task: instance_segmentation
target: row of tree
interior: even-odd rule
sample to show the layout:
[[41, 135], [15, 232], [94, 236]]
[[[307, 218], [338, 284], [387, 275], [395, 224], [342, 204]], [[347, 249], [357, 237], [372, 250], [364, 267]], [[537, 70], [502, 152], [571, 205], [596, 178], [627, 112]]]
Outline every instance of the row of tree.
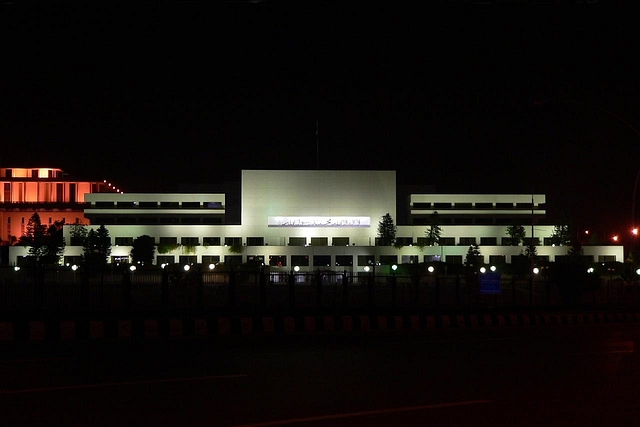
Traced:
[[[18, 241], [18, 245], [29, 246], [28, 252], [36, 266], [49, 265], [58, 265], [66, 244], [63, 234], [64, 221], [56, 221], [48, 226], [42, 223], [40, 215], [36, 212], [29, 218], [25, 232]], [[96, 230], [88, 230], [86, 226], [76, 224], [72, 230], [72, 238], [75, 242], [83, 246], [83, 260], [87, 265], [98, 266], [107, 264], [111, 251], [111, 242], [108, 229], [102, 225]]]
[[[64, 251], [65, 243], [63, 235], [64, 221], [57, 221], [48, 226], [43, 224], [37, 211], [30, 217], [24, 234], [19, 240], [18, 244], [29, 247], [29, 254], [37, 265], [53, 265], [58, 264]], [[92, 266], [101, 266], [107, 263], [111, 252], [111, 241], [109, 232], [103, 224], [95, 230], [82, 225], [75, 224], [71, 231], [72, 244], [83, 246], [83, 263]], [[154, 258], [156, 249], [153, 237], [145, 235], [134, 238], [131, 255], [135, 263], [151, 264]], [[378, 226], [378, 236], [381, 244], [387, 246], [395, 245], [397, 228], [391, 215], [387, 213], [380, 220]], [[440, 220], [436, 210], [429, 218], [428, 228], [426, 232], [426, 244], [430, 246], [439, 245], [441, 236]], [[568, 226], [556, 226], [551, 237], [552, 244], [562, 245], [570, 243]], [[517, 246], [523, 241], [526, 235], [525, 228], [521, 225], [513, 225], [506, 228], [507, 233], [510, 237], [512, 245]], [[479, 248], [473, 244], [467, 257], [471, 264], [473, 259], [479, 255]], [[535, 245], [531, 248], [527, 247], [527, 256], [535, 256]]]

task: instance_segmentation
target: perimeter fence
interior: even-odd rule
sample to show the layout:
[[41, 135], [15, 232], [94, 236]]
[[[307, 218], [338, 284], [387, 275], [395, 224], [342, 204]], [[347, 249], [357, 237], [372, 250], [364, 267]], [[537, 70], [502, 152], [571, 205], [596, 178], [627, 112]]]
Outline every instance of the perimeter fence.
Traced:
[[210, 271], [197, 266], [188, 271], [177, 270], [112, 268], [97, 270], [58, 268], [0, 267], [0, 313], [12, 313], [40, 311], [63, 312], [120, 312], [186, 310], [210, 311], [221, 310], [265, 310], [293, 309], [344, 310], [375, 308], [380, 309], [463, 310], [473, 308], [555, 307], [569, 304], [577, 306], [633, 306], [640, 302], [640, 290], [637, 282], [600, 278], [584, 283], [556, 283], [543, 276], [526, 277], [510, 276], [499, 276], [487, 286], [480, 274], [464, 275], [428, 274], [398, 275], [353, 274], [345, 272], [317, 272]]

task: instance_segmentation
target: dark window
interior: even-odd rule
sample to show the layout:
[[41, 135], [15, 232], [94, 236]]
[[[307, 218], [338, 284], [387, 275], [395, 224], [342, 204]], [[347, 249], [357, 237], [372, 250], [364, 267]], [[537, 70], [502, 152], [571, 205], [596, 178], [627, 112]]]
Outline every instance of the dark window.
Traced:
[[178, 208], [179, 206], [179, 202], [160, 202], [160, 206], [163, 208]]
[[309, 256], [307, 255], [291, 255], [291, 262], [292, 266], [309, 266]]
[[435, 210], [436, 209], [450, 209], [451, 207], [451, 203], [450, 203], [436, 202], [438, 203], [434, 203]]
[[225, 264], [232, 265], [238, 265], [242, 264], [242, 256], [240, 255], [225, 255], [224, 262]]
[[501, 241], [501, 245], [504, 246], [511, 246], [512, 244], [512, 239], [509, 237], [502, 237]]
[[425, 237], [419, 237], [415, 240], [417, 240], [417, 245], [420, 246], [427, 246], [428, 242], [428, 239]]
[[242, 245], [242, 238], [240, 237], [225, 237], [225, 238], [224, 242], [225, 246], [239, 245]]
[[336, 266], [352, 266], [353, 264], [353, 256], [349, 255], [336, 255]]
[[471, 225], [473, 221], [472, 222], [472, 218], [466, 217], [464, 218], [455, 218], [454, 220], [455, 224], [460, 225]]
[[[138, 223], [141, 224], [157, 224], [158, 222], [158, 218], [156, 217], [139, 217], [138, 219]], [[131, 221], [129, 220], [127, 219], [127, 221]]]
[[115, 242], [116, 246], [129, 246], [133, 245], [133, 237], [115, 237]]
[[219, 246], [221, 245], [221, 241], [220, 237], [204, 237], [203, 240], [203, 245], [206, 246]]
[[181, 244], [185, 246], [195, 246], [199, 245], [199, 238], [197, 237], [181, 237]]
[[182, 202], [182, 207], [185, 208], [191, 209], [192, 208], [200, 208], [201, 205], [200, 202]]
[[333, 237], [332, 240], [332, 245], [335, 246], [349, 246], [350, 242], [350, 238], [348, 237]]
[[264, 246], [264, 237], [247, 237], [247, 246]]
[[329, 255], [314, 255], [313, 258], [313, 265], [316, 267], [329, 267], [331, 264], [331, 256]]
[[[529, 237], [525, 237], [523, 240], [523, 246], [525, 246], [527, 247], [531, 245], [531, 238]], [[540, 240], [538, 237], [534, 237], [534, 246], [540, 246]]]
[[290, 237], [289, 240], [289, 246], [306, 246], [306, 238], [304, 237]]
[[415, 264], [419, 263], [419, 256], [417, 255], [402, 255], [402, 264]]
[[372, 265], [374, 262], [374, 256], [372, 255], [358, 255], [358, 266], [363, 266]]
[[220, 262], [220, 256], [218, 255], [203, 255], [202, 258], [202, 262], [206, 267], [210, 264], [214, 264], [214, 265]]
[[468, 203], [466, 202], [462, 203], [456, 202], [454, 205], [454, 209], [472, 209], [472, 203]]
[[157, 208], [158, 206], [158, 202], [144, 201], [143, 202], [139, 202], [139, 207], [144, 208]]
[[32, 169], [31, 172], [31, 177], [34, 178], [38, 178], [38, 170], [36, 169]]
[[492, 265], [504, 265], [506, 262], [506, 256], [504, 255], [490, 255], [489, 258], [489, 263]]
[[170, 245], [168, 244], [176, 245], [178, 244], [177, 237], [160, 237], [159, 240], [159, 244], [164, 245]]
[[328, 246], [328, 238], [326, 237], [312, 237], [311, 240], [311, 246]]
[[513, 209], [513, 203], [496, 203], [496, 208], [501, 209]]
[[156, 265], [169, 264], [171, 264], [175, 262], [175, 257], [172, 255], [158, 255], [156, 258]]
[[478, 202], [476, 203], [475, 204], [475, 208], [478, 209], [492, 209], [493, 207], [493, 203]]
[[397, 255], [381, 255], [380, 258], [380, 263], [383, 265], [390, 265], [397, 264]]
[[132, 208], [135, 206], [135, 202], [129, 201], [119, 201], [121, 202], [117, 202], [117, 206], [121, 208]]
[[203, 223], [204, 224], [222, 224], [222, 218], [218, 217], [204, 217], [203, 219], [202, 217]]
[[462, 265], [462, 255], [446, 255], [445, 257], [445, 261], [447, 264], [451, 264]]
[[411, 237], [397, 237], [396, 240], [395, 244], [399, 246], [409, 246], [413, 244], [413, 238]]
[[526, 209], [531, 210], [533, 206], [532, 203], [516, 203], [516, 208], [519, 209]]
[[196, 264], [197, 262], [197, 256], [193, 255], [180, 255], [179, 258], [179, 263], [185, 265], [189, 265]]
[[217, 209], [221, 209], [222, 207], [222, 203], [220, 202], [205, 202], [204, 205], [207, 208]]
[[201, 222], [201, 218], [199, 217], [187, 217], [185, 218], [181, 218], [181, 221], [179, 221], [183, 224], [200, 224]]
[[413, 203], [413, 208], [416, 209], [431, 209], [432, 205], [430, 202], [416, 202], [418, 203]]
[[110, 208], [114, 207], [114, 202], [112, 201], [96, 201], [95, 204], [96, 208]]
[[287, 257], [284, 255], [270, 255], [269, 258], [269, 265], [272, 266], [279, 267], [283, 267], [287, 266]]
[[[64, 264], [75, 265], [80, 265], [82, 262], [82, 256], [64, 256], [63, 259]], [[30, 258], [32, 257], [28, 257], [26, 258]]]
[[264, 256], [260, 255], [247, 255], [247, 262], [260, 264], [264, 263]]
[[12, 169], [6, 169], [5, 172], [5, 177], [10, 178], [12, 177]]
[[460, 242], [459, 245], [464, 246], [475, 245], [476, 243], [476, 238], [474, 237], [460, 237], [459, 242]]
[[474, 222], [478, 225], [489, 225], [493, 224], [493, 218], [490, 218], [483, 217], [479, 218], [475, 218]]
[[454, 246], [455, 244], [455, 238], [453, 237], [440, 237], [439, 241], [439, 245], [442, 246]]
[[598, 262], [603, 262], [605, 263], [610, 262], [614, 262], [616, 261], [616, 257], [613, 255], [599, 255], [598, 258]]
[[497, 244], [497, 238], [495, 237], [481, 237], [480, 240], [480, 245], [485, 246], [496, 246]]
[[160, 219], [160, 223], [163, 224], [176, 224], [179, 222], [178, 218], [174, 217], [161, 217]]
[[513, 224], [513, 220], [510, 218], [499, 217], [494, 220], [495, 225], [511, 225]]

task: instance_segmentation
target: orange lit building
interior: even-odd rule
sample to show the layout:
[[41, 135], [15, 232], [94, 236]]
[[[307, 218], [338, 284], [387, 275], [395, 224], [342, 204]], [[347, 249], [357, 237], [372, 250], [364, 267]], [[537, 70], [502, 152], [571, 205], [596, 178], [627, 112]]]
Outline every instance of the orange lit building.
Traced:
[[102, 181], [88, 181], [75, 178], [56, 168], [39, 167], [41, 168], [0, 168], [0, 244], [6, 245], [16, 241], [25, 231], [29, 218], [36, 212], [40, 215], [42, 223], [46, 225], [63, 220], [67, 223], [77, 223], [90, 224], [84, 215], [85, 201], [85, 194], [89, 193], [110, 192], [116, 191], [109, 183]]

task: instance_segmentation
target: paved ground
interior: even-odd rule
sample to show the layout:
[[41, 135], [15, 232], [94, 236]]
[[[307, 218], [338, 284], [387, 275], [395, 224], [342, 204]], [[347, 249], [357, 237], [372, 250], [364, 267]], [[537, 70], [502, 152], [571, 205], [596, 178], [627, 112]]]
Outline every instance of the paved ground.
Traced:
[[633, 323], [582, 325], [553, 325], [521, 328], [441, 329], [401, 334], [324, 335], [232, 336], [222, 339], [99, 341], [59, 343], [22, 343], [4, 348], [0, 369], [0, 408], [7, 425], [314, 425], [519, 425], [636, 425], [640, 417], [640, 359], [636, 350], [640, 334], [640, 325]]

